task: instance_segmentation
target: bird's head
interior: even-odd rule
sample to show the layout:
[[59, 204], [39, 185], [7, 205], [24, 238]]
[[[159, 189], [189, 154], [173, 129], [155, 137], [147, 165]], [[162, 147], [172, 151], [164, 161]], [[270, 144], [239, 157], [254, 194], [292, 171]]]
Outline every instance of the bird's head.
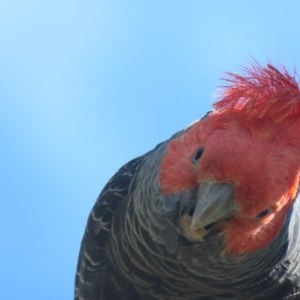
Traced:
[[230, 84], [223, 89], [222, 99], [214, 105], [214, 111], [205, 118], [194, 124], [181, 135], [170, 142], [162, 163], [160, 179], [164, 195], [171, 195], [189, 190], [196, 196], [193, 204], [189, 203], [187, 209], [183, 209], [180, 222], [182, 231], [189, 239], [199, 241], [213, 228], [224, 233], [227, 253], [237, 254], [252, 253], [265, 247], [273, 240], [283, 227], [287, 214], [294, 202], [299, 189], [300, 167], [300, 92], [296, 79], [284, 69], [279, 70], [270, 65], [264, 67], [256, 64], [240, 75], [228, 74], [227, 80]]

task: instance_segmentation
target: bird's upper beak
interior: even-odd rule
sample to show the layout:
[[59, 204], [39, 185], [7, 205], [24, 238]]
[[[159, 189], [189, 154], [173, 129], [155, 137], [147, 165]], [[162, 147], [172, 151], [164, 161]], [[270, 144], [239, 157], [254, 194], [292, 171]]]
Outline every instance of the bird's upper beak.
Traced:
[[211, 225], [215, 223], [229, 218], [235, 215], [238, 209], [237, 203], [234, 199], [234, 192], [235, 188], [232, 184], [228, 183], [216, 182], [203, 182], [199, 187], [197, 193], [197, 197], [193, 214], [190, 226], [191, 230], [196, 230]]

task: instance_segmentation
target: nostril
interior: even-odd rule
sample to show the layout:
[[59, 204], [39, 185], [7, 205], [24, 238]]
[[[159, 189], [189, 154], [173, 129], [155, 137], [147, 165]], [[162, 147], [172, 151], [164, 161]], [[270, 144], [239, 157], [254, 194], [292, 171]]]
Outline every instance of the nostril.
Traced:
[[188, 215], [192, 217], [194, 213], [194, 208], [191, 208], [188, 213]]

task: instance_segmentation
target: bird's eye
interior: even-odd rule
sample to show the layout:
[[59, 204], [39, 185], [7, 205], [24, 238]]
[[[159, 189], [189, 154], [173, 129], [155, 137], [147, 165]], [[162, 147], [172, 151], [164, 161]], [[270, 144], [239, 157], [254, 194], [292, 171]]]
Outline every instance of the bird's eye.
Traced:
[[196, 162], [201, 158], [201, 157], [204, 151], [203, 147], [202, 147], [198, 149], [195, 154], [193, 159], [195, 163]]
[[271, 213], [271, 209], [269, 208], [267, 208], [267, 209], [261, 212], [257, 215], [256, 216], [257, 219], [261, 219], [270, 213]]

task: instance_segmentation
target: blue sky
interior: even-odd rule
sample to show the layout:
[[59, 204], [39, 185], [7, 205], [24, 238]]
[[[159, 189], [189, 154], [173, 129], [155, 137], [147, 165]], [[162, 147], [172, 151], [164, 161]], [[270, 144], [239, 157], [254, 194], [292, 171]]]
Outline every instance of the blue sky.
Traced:
[[237, 71], [239, 65], [247, 65], [252, 56], [262, 63], [269, 61], [286, 65], [288, 69], [299, 68], [300, 38], [299, 1], [217, 0], [178, 1], [174, 0], [103, 1], [99, 0], [74, 1], [62, 0], [1, 0], [0, 5], [0, 174], [1, 298], [7, 300], [28, 299], [33, 300], [72, 299], [74, 277], [79, 247], [88, 214], [103, 186], [119, 167], [130, 159], [143, 153], [204, 114], [212, 106], [215, 89], [222, 84], [220, 80], [225, 71]]

